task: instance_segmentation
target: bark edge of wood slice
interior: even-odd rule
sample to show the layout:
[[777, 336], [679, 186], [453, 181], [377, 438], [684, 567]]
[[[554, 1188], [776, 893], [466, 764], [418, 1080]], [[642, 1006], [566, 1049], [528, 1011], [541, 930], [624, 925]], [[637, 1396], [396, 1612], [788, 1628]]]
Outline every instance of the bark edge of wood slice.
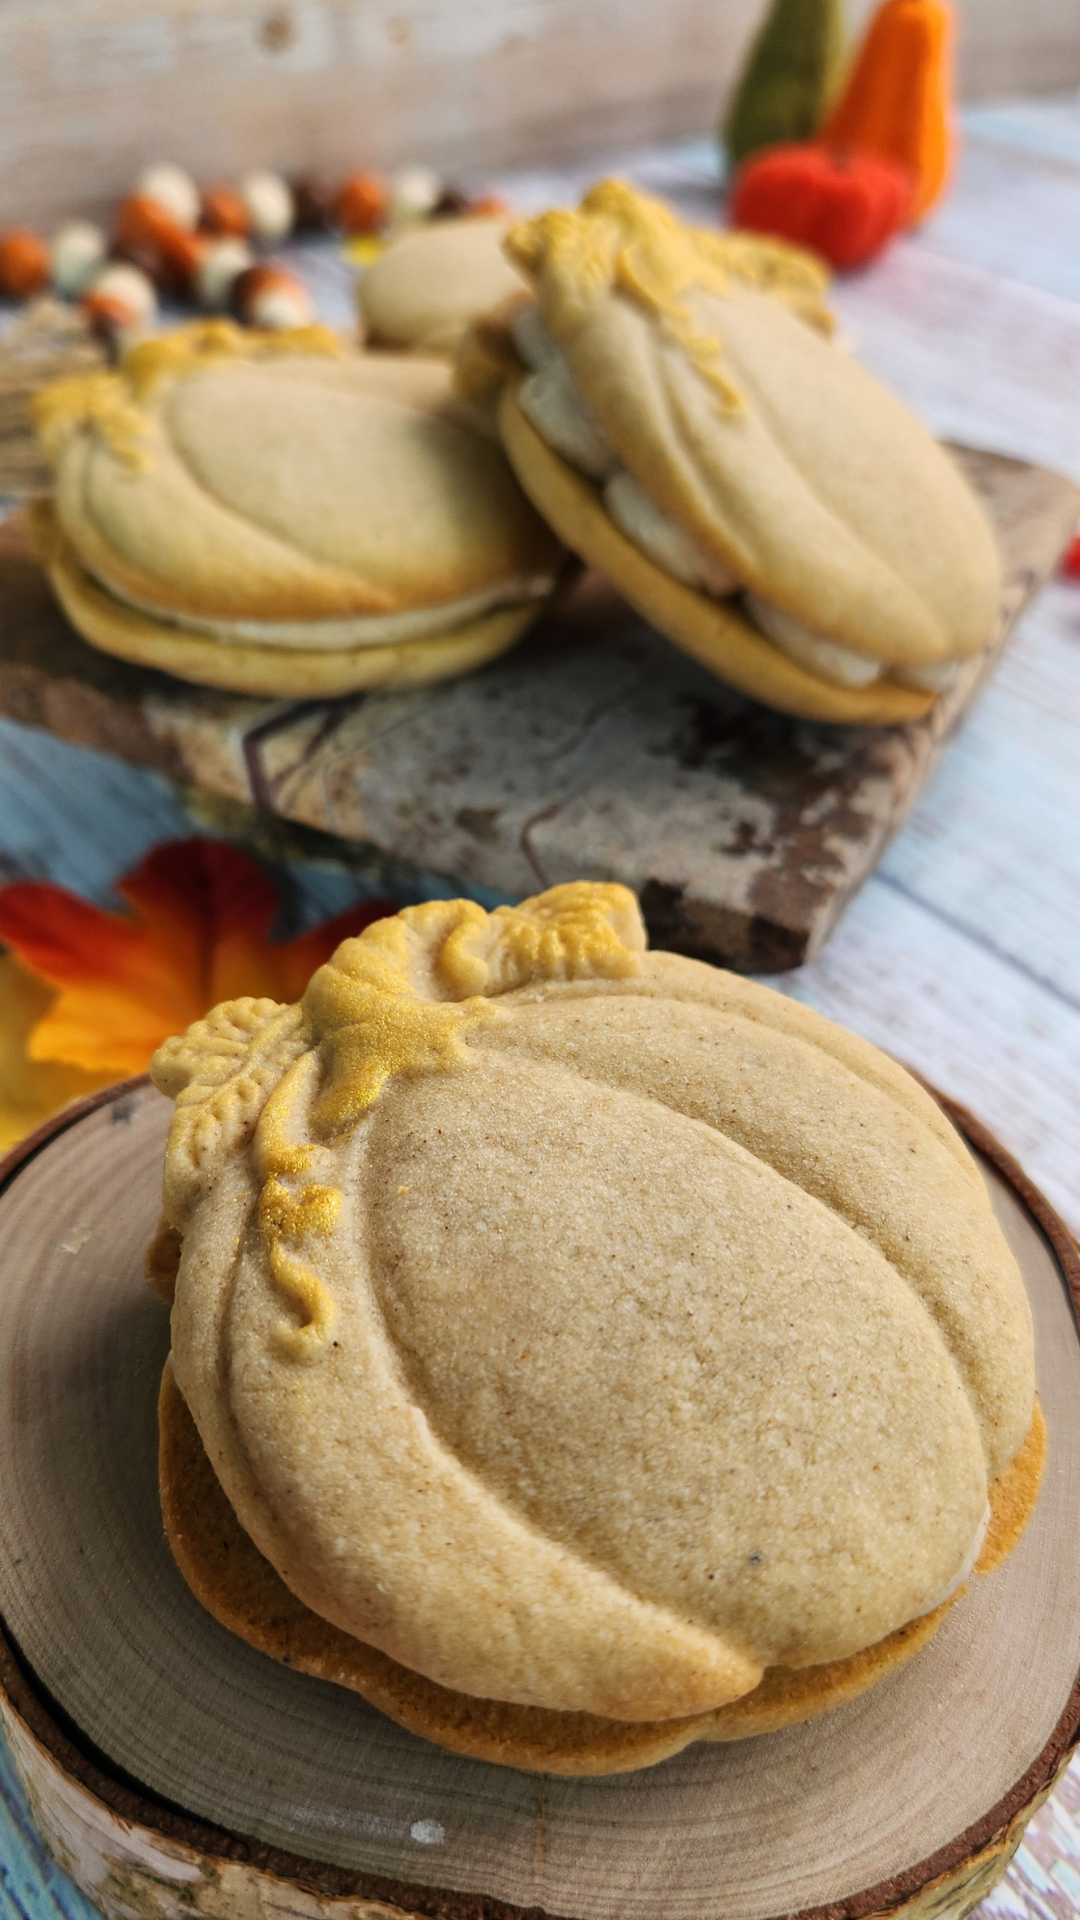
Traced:
[[[999, 1793], [987, 1786], [987, 1806], [953, 1835], [883, 1877], [863, 1876], [826, 1898], [801, 1898], [799, 1877], [775, 1875], [770, 1903], [768, 1862], [756, 1872], [716, 1851], [704, 1864], [691, 1827], [676, 1833], [664, 1876], [636, 1890], [611, 1857], [609, 1875], [584, 1872], [582, 1898], [566, 1900], [566, 1851], [610, 1850], [612, 1818], [626, 1822], [623, 1847], [651, 1859], [661, 1834], [648, 1826], [649, 1780], [679, 1772], [677, 1761], [611, 1782], [562, 1782], [456, 1760], [392, 1728], [407, 1748], [408, 1813], [424, 1801], [424, 1774], [450, 1766], [472, 1776], [472, 1811], [488, 1852], [506, 1851], [518, 1897], [508, 1899], [497, 1870], [463, 1875], [443, 1851], [448, 1829], [437, 1819], [368, 1815], [370, 1866], [321, 1860], [298, 1816], [293, 1847], [190, 1812], [93, 1741], [10, 1630], [0, 1636], [0, 1720], [39, 1829], [56, 1860], [110, 1920], [174, 1920], [194, 1912], [215, 1920], [247, 1920], [271, 1911], [290, 1920], [527, 1920], [666, 1920], [790, 1916], [790, 1920], [961, 1920], [990, 1892], [1015, 1852], [1030, 1818], [1054, 1788], [1080, 1736], [1080, 1620], [1071, 1641], [1070, 1672], [1041, 1707], [1046, 1737]], [[8, 1285], [12, 1196], [28, 1191], [17, 1226], [44, 1241], [33, 1283], [49, 1294], [51, 1273], [67, 1283], [94, 1238], [91, 1199], [130, 1257], [157, 1220], [156, 1172], [167, 1105], [140, 1079], [103, 1090], [58, 1115], [0, 1162], [0, 1288]], [[1080, 1254], [1063, 1223], [1005, 1150], [962, 1107], [937, 1097], [983, 1160], [999, 1216], [1025, 1271], [1041, 1336], [1040, 1383], [1051, 1431], [1047, 1505], [1071, 1498], [1080, 1518], [1080, 1416], [1071, 1437], [1061, 1418], [1080, 1381]], [[826, 1720], [845, 1721], [847, 1740], [865, 1739], [868, 1714], [889, 1716], [889, 1741], [911, 1744], [902, 1674]], [[821, 1756], [810, 1727], [744, 1744], [744, 1751], [782, 1742], [791, 1806], [808, 1790]], [[15, 1316], [11, 1377], [0, 1386], [0, 1478], [4, 1477], [2, 1406], [16, 1375], [16, 1412], [33, 1425], [33, 1341]], [[87, 1220], [67, 1222], [62, 1200], [46, 1215], [40, 1196], [61, 1193], [56, 1177], [65, 1167]], [[1039, 1542], [1016, 1555], [1044, 1600]], [[65, 1388], [84, 1392], [94, 1364], [82, 1354], [64, 1376]], [[97, 1350], [112, 1352], [120, 1322], [106, 1313]], [[917, 1752], [938, 1783], [932, 1727]], [[965, 1762], [990, 1780], [989, 1751], [974, 1749]], [[135, 1159], [135, 1177], [116, 1192], [116, 1163]], [[1069, 1365], [1052, 1367], [1050, 1345], [1065, 1335]], [[1001, 1743], [1020, 1750], [1002, 1698]], [[1008, 1630], [1008, 1608], [995, 1608], [989, 1621], [996, 1634]], [[857, 1818], [871, 1818], [883, 1792], [880, 1781]], [[717, 1887], [734, 1873], [750, 1897]], [[679, 1778], [658, 1806], [682, 1801]], [[801, 1887], [822, 1892], [809, 1863]], [[1058, 1576], [1075, 1593], [1072, 1561]], [[630, 1802], [604, 1791], [629, 1784]], [[688, 1749], [722, 1758], [730, 1748]], [[546, 1871], [562, 1849], [562, 1872]], [[1060, 1522], [1049, 1544], [1064, 1547]], [[966, 1737], [949, 1721], [953, 1746]], [[635, 1797], [642, 1817], [627, 1821]], [[382, 1719], [360, 1703], [366, 1721]], [[1050, 1312], [1056, 1287], [1061, 1314]]]

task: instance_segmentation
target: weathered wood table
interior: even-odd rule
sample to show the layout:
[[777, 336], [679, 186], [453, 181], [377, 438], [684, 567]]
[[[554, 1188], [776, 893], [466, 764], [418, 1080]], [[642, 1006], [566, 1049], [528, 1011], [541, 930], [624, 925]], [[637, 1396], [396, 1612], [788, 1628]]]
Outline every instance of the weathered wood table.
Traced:
[[0, 711], [64, 737], [135, 760], [221, 797], [512, 899], [582, 876], [625, 883], [639, 895], [653, 942], [744, 971], [769, 972], [799, 965], [818, 949], [917, 798], [947, 742], [998, 663], [1018, 615], [1050, 574], [1080, 512], [1080, 489], [1048, 470], [987, 453], [963, 451], [957, 457], [992, 518], [1004, 560], [1004, 592], [996, 638], [922, 720], [902, 726], [853, 729], [794, 721], [737, 695], [661, 638], [594, 575], [504, 660], [476, 675], [432, 688], [299, 704], [221, 695], [103, 657], [72, 633], [30, 551], [24, 514], [0, 528]]
[[[908, 821], [816, 959], [778, 983], [878, 1041], [970, 1106], [1022, 1160], [1066, 1218], [1080, 1225], [1080, 1139], [1075, 1100], [1080, 1077], [1080, 752], [1080, 588], [1061, 581], [1046, 590], [1027, 616]], [[1080, 483], [1080, 272], [1063, 239], [1080, 224], [1080, 110], [1074, 102], [974, 114], [958, 188], [937, 220], [842, 293], [845, 320], [863, 355], [947, 437], [1057, 469]], [[153, 840], [190, 829], [190, 814], [159, 775], [0, 722], [0, 871], [45, 873], [104, 895], [113, 876]], [[275, 804], [300, 795], [304, 716], [251, 715], [256, 733], [189, 728], [183, 752], [158, 734], [154, 754], [116, 737], [111, 748], [226, 792], [253, 764]], [[1005, 1881], [981, 1910], [987, 1920], [1057, 1920], [1080, 1909], [1080, 1778], [1074, 1769], [1038, 1816]], [[87, 1914], [85, 1904], [42, 1858], [14, 1787], [0, 1844], [0, 1914]], [[638, 176], [702, 216], [716, 195], [704, 151], [639, 159]], [[324, 859], [301, 882], [312, 913], [329, 911], [356, 889], [356, 869]], [[573, 181], [539, 177], [510, 183], [522, 205], [568, 194]], [[16, 709], [45, 727], [54, 724], [30, 662]], [[87, 741], [93, 735], [85, 706], [77, 725], [68, 710], [59, 730]], [[325, 305], [344, 311], [345, 286], [327, 275]], [[545, 821], [528, 835], [543, 864]], [[482, 847], [482, 820], [461, 831]], [[452, 866], [451, 849], [425, 864]], [[412, 875], [417, 891], [439, 883]]]

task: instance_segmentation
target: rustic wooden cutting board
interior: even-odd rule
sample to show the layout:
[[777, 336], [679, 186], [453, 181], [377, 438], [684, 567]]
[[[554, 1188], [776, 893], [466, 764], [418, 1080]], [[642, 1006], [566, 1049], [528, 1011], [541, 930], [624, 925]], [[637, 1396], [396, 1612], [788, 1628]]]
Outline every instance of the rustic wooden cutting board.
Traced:
[[943, 748], [992, 669], [1020, 611], [1050, 573], [1080, 513], [1080, 491], [1055, 474], [1008, 458], [960, 450], [959, 460], [989, 509], [1004, 555], [1006, 580], [998, 638], [922, 721], [902, 727], [853, 730], [789, 720], [734, 694], [652, 631], [595, 578], [516, 651], [480, 674], [427, 690], [297, 705], [210, 693], [106, 658], [82, 644], [58, 611], [30, 554], [21, 516], [0, 527], [0, 711], [73, 740], [159, 769], [176, 779], [268, 815], [340, 837], [342, 857], [379, 876], [370, 854], [432, 872], [515, 899], [572, 878], [619, 879], [639, 892], [654, 943], [747, 970], [773, 971], [797, 965], [818, 949], [917, 798]]
[[0, 1716], [41, 1828], [63, 1864], [112, 1920], [237, 1920], [268, 1913], [285, 1920], [543, 1920], [769, 1920], [796, 1913], [808, 1920], [958, 1920], [992, 1885], [1076, 1740], [1080, 1718], [1080, 1346], [1074, 1314], [1080, 1258], [1048, 1206], [972, 1120], [950, 1108], [978, 1149], [995, 1208], [1023, 1270], [1035, 1318], [1038, 1386], [1051, 1437], [1048, 1472], [1028, 1534], [1004, 1567], [964, 1595], [928, 1648], [860, 1699], [806, 1726], [728, 1746], [697, 1745], [658, 1767], [607, 1779], [552, 1779], [457, 1758], [401, 1730], [355, 1695], [274, 1664], [225, 1631], [199, 1607], [170, 1559], [157, 1503], [155, 1398], [169, 1337], [167, 1313], [142, 1280], [142, 1250], [158, 1219], [161, 1155], [170, 1106], [143, 1081], [99, 1094], [57, 1118], [0, 1173], [0, 1610]]

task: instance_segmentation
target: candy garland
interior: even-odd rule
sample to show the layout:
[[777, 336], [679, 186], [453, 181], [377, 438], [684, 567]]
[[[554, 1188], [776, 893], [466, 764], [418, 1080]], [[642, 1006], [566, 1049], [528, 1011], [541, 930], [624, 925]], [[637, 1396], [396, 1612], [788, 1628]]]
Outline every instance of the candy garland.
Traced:
[[209, 311], [227, 311], [244, 324], [270, 330], [308, 325], [315, 316], [311, 293], [296, 273], [259, 254], [295, 233], [336, 232], [360, 262], [372, 257], [396, 232], [431, 219], [508, 211], [495, 195], [470, 198], [444, 183], [432, 169], [412, 165], [387, 178], [372, 170], [354, 172], [332, 187], [308, 176], [291, 182], [266, 168], [248, 172], [235, 183], [213, 183], [201, 189], [189, 173], [170, 162], [146, 167], [116, 211], [111, 234], [85, 218], [64, 222], [48, 240], [21, 226], [0, 232], [0, 295], [22, 301], [48, 289], [78, 303], [89, 320], [106, 335], [126, 339], [151, 325], [162, 297]]

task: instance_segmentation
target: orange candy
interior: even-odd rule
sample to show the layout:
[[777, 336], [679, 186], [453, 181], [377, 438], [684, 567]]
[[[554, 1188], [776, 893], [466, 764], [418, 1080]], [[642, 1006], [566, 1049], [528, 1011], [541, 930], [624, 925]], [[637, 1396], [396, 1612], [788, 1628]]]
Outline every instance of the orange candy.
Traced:
[[496, 217], [509, 216], [512, 210], [508, 202], [497, 193], [484, 193], [474, 198], [469, 202], [468, 211], [472, 216]]
[[0, 234], [0, 293], [13, 298], [25, 298], [39, 291], [48, 284], [51, 274], [49, 253], [46, 244], [38, 235], [27, 229], [13, 228]]
[[247, 209], [239, 193], [226, 183], [207, 187], [202, 193], [201, 222], [203, 229], [216, 236], [229, 237], [247, 237], [251, 224]]
[[350, 175], [340, 186], [334, 196], [333, 211], [336, 222], [346, 233], [355, 234], [375, 233], [385, 222], [388, 206], [387, 188], [381, 176], [369, 171]]
[[204, 239], [180, 226], [159, 203], [143, 195], [131, 195], [119, 207], [116, 228], [116, 252], [125, 260], [141, 268], [160, 290], [179, 295], [188, 295], [206, 244]]

